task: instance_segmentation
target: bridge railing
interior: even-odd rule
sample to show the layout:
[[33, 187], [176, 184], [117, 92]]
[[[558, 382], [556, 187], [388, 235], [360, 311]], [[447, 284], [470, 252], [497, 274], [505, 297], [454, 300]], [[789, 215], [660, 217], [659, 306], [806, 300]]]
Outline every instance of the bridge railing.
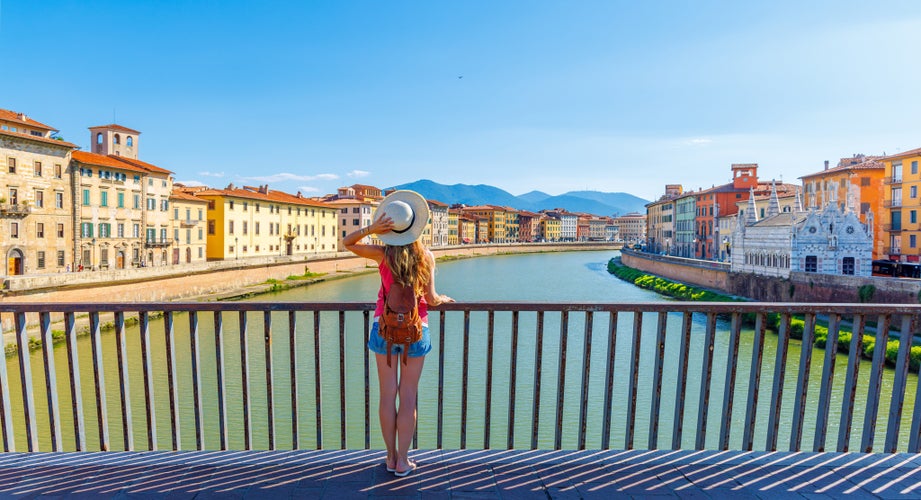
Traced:
[[[426, 448], [682, 449], [920, 451], [921, 409], [916, 367], [912, 368], [911, 345], [918, 333], [919, 306], [894, 305], [735, 303], [509, 303], [450, 303], [429, 312], [432, 345], [419, 391], [419, 424], [414, 444]], [[0, 304], [0, 321], [17, 349], [0, 367], [0, 429], [4, 451], [358, 448], [381, 447], [376, 410], [376, 363], [365, 347], [371, 326], [373, 303], [234, 303]]]

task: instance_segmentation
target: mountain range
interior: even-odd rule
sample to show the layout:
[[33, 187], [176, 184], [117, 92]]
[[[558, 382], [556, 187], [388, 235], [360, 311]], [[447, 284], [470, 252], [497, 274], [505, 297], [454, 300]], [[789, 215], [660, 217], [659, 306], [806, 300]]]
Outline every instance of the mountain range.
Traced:
[[426, 198], [448, 204], [483, 205], [496, 205], [531, 211], [562, 208], [572, 212], [583, 212], [602, 216], [621, 215], [632, 212], [645, 213], [645, 206], [649, 201], [627, 193], [609, 193], [594, 191], [573, 191], [555, 196], [539, 191], [533, 191], [517, 196], [494, 186], [461, 184], [447, 185], [424, 179], [392, 187], [385, 190], [404, 189], [416, 191]]

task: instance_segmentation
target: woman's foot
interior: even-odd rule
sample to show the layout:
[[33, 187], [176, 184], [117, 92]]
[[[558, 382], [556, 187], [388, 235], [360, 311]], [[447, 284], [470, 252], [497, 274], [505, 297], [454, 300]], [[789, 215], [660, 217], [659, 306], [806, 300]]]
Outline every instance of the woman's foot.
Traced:
[[388, 472], [396, 472], [396, 462], [397, 462], [395, 457], [387, 456], [385, 459], [385, 467]]
[[407, 459], [408, 460], [402, 461], [398, 461], [395, 466], [393, 471], [395, 476], [404, 477], [408, 475], [415, 470], [417, 466], [416, 463]]

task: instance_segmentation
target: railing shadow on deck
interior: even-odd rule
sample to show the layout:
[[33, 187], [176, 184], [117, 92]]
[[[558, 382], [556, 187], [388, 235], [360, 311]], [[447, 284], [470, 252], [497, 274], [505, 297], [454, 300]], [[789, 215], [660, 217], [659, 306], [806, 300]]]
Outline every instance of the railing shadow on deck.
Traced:
[[[917, 332], [921, 306], [896, 305], [743, 303], [507, 303], [450, 303], [429, 312], [433, 351], [428, 357], [419, 395], [420, 425], [413, 444], [424, 448], [785, 450], [919, 452], [921, 432], [920, 386], [910, 368], [910, 345]], [[4, 451], [333, 449], [380, 448], [374, 400], [377, 394], [375, 363], [365, 348], [374, 305], [366, 303], [236, 303], [0, 304], [0, 319], [12, 317], [18, 353], [0, 365], [0, 429]], [[896, 334], [901, 338], [894, 368], [885, 367], [886, 349], [874, 349], [870, 361], [860, 361], [865, 339], [884, 347]], [[848, 354], [813, 348], [818, 323], [826, 326], [828, 346], [848, 345]], [[802, 341], [791, 339], [793, 318], [803, 321]], [[31, 350], [29, 324], [39, 325]], [[777, 332], [767, 328], [779, 316]], [[84, 321], [89, 335], [77, 335]], [[56, 336], [64, 341], [52, 349]]]

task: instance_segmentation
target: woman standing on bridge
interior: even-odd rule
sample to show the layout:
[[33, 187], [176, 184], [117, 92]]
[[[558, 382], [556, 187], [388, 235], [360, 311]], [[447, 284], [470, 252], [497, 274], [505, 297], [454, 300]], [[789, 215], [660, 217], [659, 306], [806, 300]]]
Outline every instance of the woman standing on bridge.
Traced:
[[[378, 295], [374, 321], [371, 329], [368, 348], [375, 353], [380, 390], [379, 415], [382, 432], [387, 451], [386, 468], [398, 476], [406, 476], [417, 467], [407, 456], [416, 424], [416, 397], [425, 355], [431, 350], [426, 308], [454, 300], [435, 291], [435, 262], [433, 254], [423, 246], [419, 240], [429, 218], [428, 202], [420, 195], [412, 191], [395, 191], [386, 197], [375, 212], [372, 224], [349, 234], [343, 238], [343, 244], [350, 252], [377, 262], [382, 284]], [[384, 314], [384, 300], [394, 283], [412, 287], [418, 299], [418, 313], [422, 323], [422, 339], [407, 346], [405, 359], [401, 361], [404, 345], [391, 344], [391, 353], [396, 355], [396, 362], [391, 363], [386, 344], [380, 333], [379, 318]], [[361, 239], [374, 234], [384, 245], [360, 243]], [[397, 409], [397, 395], [400, 403]]]

